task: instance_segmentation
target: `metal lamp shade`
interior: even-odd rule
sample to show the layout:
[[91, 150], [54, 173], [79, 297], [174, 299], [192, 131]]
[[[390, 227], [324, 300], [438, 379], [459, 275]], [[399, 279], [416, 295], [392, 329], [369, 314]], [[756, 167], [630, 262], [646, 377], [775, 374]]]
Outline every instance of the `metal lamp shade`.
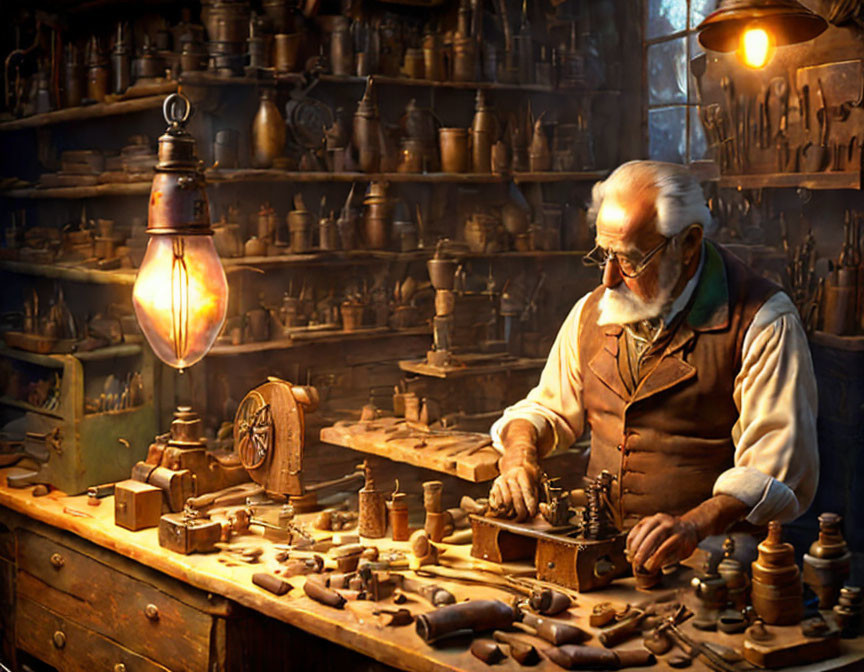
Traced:
[[705, 18], [698, 27], [700, 44], [707, 50], [726, 52], [737, 50], [742, 30], [758, 25], [772, 34], [775, 46], [783, 46], [810, 40], [821, 34], [827, 27], [827, 22], [820, 16], [811, 11], [795, 0], [723, 0], [719, 8]]

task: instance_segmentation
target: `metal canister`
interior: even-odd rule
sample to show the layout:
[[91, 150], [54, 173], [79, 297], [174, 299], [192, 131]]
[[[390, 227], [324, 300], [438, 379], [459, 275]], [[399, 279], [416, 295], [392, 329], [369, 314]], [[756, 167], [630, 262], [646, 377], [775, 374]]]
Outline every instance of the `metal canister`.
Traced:
[[287, 221], [290, 235], [291, 247], [291, 251], [296, 254], [305, 253], [310, 251], [312, 247], [312, 234], [313, 218], [311, 213], [306, 210], [296, 209], [289, 212], [287, 216]]
[[423, 49], [413, 48], [409, 48], [405, 50], [402, 70], [406, 77], [417, 79], [425, 79], [425, 61]]
[[111, 71], [111, 92], [117, 94], [124, 93], [131, 83], [131, 52], [127, 43], [123, 29], [124, 27], [122, 22], [118, 22], [115, 42], [110, 55]]
[[180, 57], [180, 68], [183, 73], [188, 72], [205, 70], [207, 58], [206, 51], [201, 43], [192, 41], [186, 41], [183, 45]]
[[483, 43], [483, 59], [482, 63], [483, 79], [490, 82], [498, 82], [498, 48], [494, 41], [488, 40]]
[[423, 142], [415, 138], [404, 138], [401, 143], [400, 161], [398, 167], [398, 172], [409, 173], [420, 173], [423, 169], [423, 161], [425, 150]]
[[109, 81], [109, 74], [108, 69], [103, 57], [97, 38], [93, 35], [90, 45], [90, 50], [88, 62], [87, 87], [87, 98], [94, 101], [103, 102], [108, 93]]
[[353, 118], [353, 135], [352, 139], [354, 146], [358, 153], [360, 169], [364, 172], [377, 172], [380, 164], [380, 124], [377, 105], [375, 100], [371, 76], [367, 81], [366, 89]]
[[297, 69], [301, 42], [301, 33], [293, 33], [291, 34], [276, 34], [274, 37], [275, 44], [274, 49], [274, 64], [276, 71], [282, 73], [293, 72]]
[[392, 202], [388, 197], [386, 183], [380, 182], [371, 182], [369, 191], [364, 201], [364, 228], [365, 248], [370, 249], [390, 249], [391, 226]]
[[319, 248], [323, 251], [339, 250], [339, 232], [333, 212], [330, 212], [328, 216], [322, 217], [319, 221]]
[[468, 172], [469, 167], [468, 138], [468, 130], [463, 128], [439, 128], [439, 145], [441, 157], [441, 168], [444, 173], [461, 173]]
[[234, 169], [238, 167], [239, 159], [238, 155], [239, 137], [239, 132], [235, 129], [222, 129], [216, 132], [214, 143], [214, 162], [219, 168], [226, 169]]
[[463, 82], [471, 82], [476, 81], [477, 77], [476, 70], [476, 44], [470, 36], [457, 36], [453, 42], [452, 77], [452, 81]]
[[476, 173], [491, 173], [491, 157], [495, 134], [496, 122], [492, 108], [486, 104], [485, 97], [482, 90], [478, 90], [476, 97], [475, 112], [471, 128], [471, 170]]
[[66, 45], [66, 56], [64, 60], [64, 70], [63, 107], [72, 107], [80, 105], [84, 95], [83, 76], [83, 70], [80, 58], [80, 51], [75, 44], [70, 43]]
[[423, 43], [423, 48], [425, 72], [426, 79], [434, 81], [444, 81], [446, 78], [446, 73], [444, 53], [439, 34], [437, 33], [430, 33], [424, 36]]
[[330, 63], [332, 73], [336, 75], [352, 75], [354, 72], [354, 51], [348, 18], [343, 16], [338, 16], [334, 21], [330, 44]]
[[268, 86], [261, 90], [258, 110], [253, 121], [252, 132], [252, 165], [257, 168], [270, 168], [276, 158], [282, 156], [284, 151], [286, 130], [284, 120], [273, 98], [276, 92]]

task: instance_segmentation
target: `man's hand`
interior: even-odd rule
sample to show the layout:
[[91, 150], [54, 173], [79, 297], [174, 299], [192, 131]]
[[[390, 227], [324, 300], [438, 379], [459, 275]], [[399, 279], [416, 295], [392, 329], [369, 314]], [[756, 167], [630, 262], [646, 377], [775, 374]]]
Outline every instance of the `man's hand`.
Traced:
[[515, 512], [517, 522], [536, 516], [538, 508], [538, 487], [540, 476], [540, 470], [537, 458], [537, 431], [530, 422], [518, 419], [508, 423], [502, 436], [505, 452], [499, 462], [500, 475], [495, 480], [490, 491], [490, 507], [493, 512], [508, 514]]
[[658, 572], [665, 566], [684, 560], [694, 552], [701, 538], [694, 523], [663, 513], [659, 513], [642, 519], [629, 533], [627, 539], [627, 550], [630, 555], [632, 565], [649, 573]]
[[652, 573], [660, 571], [663, 567], [684, 560], [692, 554], [701, 540], [710, 535], [724, 533], [733, 523], [745, 517], [749, 507], [738, 499], [729, 495], [718, 494], [681, 516], [672, 516], [663, 512], [642, 519], [630, 532], [627, 539], [627, 549], [634, 567]]

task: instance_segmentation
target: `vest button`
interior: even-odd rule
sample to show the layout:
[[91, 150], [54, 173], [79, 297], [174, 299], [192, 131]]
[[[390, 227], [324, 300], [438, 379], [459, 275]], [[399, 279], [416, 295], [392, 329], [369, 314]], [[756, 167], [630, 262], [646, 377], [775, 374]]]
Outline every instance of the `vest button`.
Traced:
[[618, 444], [616, 447], [616, 449], [620, 452], [621, 452], [623, 448], [622, 444]]

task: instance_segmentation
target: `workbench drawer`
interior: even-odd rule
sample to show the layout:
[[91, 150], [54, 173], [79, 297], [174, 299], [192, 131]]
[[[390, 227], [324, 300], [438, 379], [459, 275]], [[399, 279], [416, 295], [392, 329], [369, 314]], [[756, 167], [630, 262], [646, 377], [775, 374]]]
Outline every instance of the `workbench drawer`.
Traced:
[[207, 670], [210, 657], [211, 632], [217, 619], [181, 601], [152, 585], [131, 576], [54, 540], [26, 530], [20, 530], [18, 541], [18, 596], [48, 608], [59, 616], [96, 633], [121, 643], [126, 647], [178, 672]]
[[169, 669], [131, 651], [106, 638], [27, 599], [19, 599], [16, 607], [17, 643], [18, 647], [63, 672], [92, 672], [99, 670], [110, 672], [169, 672]]

